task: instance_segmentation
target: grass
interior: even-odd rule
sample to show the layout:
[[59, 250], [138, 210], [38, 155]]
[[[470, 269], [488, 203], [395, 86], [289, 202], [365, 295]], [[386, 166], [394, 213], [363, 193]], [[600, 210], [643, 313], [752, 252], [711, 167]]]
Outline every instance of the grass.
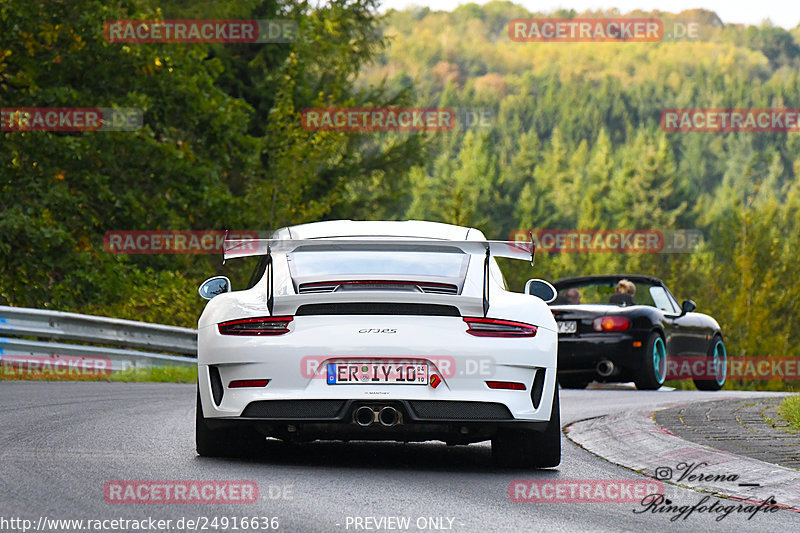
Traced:
[[794, 395], [788, 397], [778, 406], [777, 410], [780, 415], [789, 422], [790, 425], [793, 429], [800, 430], [800, 395]]
[[[752, 391], [777, 392], [797, 392], [800, 387], [800, 382], [796, 381], [774, 380], [733, 380], [727, 379], [722, 389], [723, 390]], [[678, 390], [698, 390], [691, 379], [686, 379], [682, 380], [668, 380], [663, 384], [668, 387], [672, 387]]]
[[5, 365], [0, 365], [0, 380], [51, 381], [94, 381], [117, 382], [156, 382], [193, 383], [197, 382], [197, 366], [191, 366], [136, 367], [114, 372], [108, 375], [87, 373], [72, 373], [60, 376], [53, 372], [29, 371], [21, 371], [12, 367], [4, 369]]
[[112, 373], [106, 381], [131, 382], [162, 382], [185, 383], [195, 383], [197, 380], [197, 366], [165, 366], [163, 367], [148, 367], [132, 368]]

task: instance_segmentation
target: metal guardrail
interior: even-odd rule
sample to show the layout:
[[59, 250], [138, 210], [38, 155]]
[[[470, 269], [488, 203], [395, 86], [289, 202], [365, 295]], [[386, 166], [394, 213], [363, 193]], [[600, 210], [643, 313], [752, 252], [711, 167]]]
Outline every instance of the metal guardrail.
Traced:
[[[106, 357], [110, 359], [112, 371], [133, 367], [177, 365], [188, 366], [196, 364], [197, 344], [197, 332], [193, 329], [74, 313], [36, 309], [0, 306], [0, 356], [31, 356]], [[57, 341], [74, 341], [91, 345], [61, 343]], [[23, 339], [17, 337], [33, 337], [37, 340]]]

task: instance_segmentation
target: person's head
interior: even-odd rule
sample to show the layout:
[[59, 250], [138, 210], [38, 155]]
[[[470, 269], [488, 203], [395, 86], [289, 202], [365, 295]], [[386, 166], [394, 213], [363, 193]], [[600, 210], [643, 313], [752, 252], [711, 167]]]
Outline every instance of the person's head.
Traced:
[[580, 293], [577, 288], [569, 288], [565, 293], [565, 299], [568, 304], [580, 304], [581, 300]]
[[626, 293], [632, 296], [635, 294], [636, 289], [634, 283], [626, 279], [622, 279], [617, 284], [615, 292], [620, 293]]

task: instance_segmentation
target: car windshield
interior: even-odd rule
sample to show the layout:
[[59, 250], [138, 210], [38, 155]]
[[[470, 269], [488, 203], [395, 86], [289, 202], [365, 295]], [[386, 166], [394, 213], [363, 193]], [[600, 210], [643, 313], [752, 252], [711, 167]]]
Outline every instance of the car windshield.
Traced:
[[655, 307], [673, 313], [674, 308], [666, 291], [661, 285], [641, 280], [634, 282], [620, 278], [615, 279], [591, 280], [579, 283], [571, 283], [558, 286], [558, 298], [550, 305], [591, 304], [620, 305], [645, 305]]
[[420, 251], [408, 252], [386, 251], [332, 251], [297, 252], [288, 254], [289, 264], [293, 277], [297, 278], [343, 276], [384, 276], [389, 278], [414, 276], [459, 278], [463, 277], [469, 255], [458, 252], [428, 252]]

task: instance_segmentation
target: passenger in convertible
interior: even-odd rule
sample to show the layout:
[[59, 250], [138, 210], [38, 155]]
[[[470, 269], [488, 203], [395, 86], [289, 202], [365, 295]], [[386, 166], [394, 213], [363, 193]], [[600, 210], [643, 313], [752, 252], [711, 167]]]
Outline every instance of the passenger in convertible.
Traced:
[[636, 289], [635, 284], [626, 279], [622, 279], [618, 283], [615, 290], [615, 293], [610, 296], [609, 303], [624, 306], [636, 305], [633, 299]]

